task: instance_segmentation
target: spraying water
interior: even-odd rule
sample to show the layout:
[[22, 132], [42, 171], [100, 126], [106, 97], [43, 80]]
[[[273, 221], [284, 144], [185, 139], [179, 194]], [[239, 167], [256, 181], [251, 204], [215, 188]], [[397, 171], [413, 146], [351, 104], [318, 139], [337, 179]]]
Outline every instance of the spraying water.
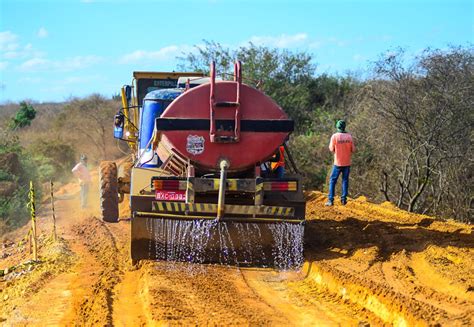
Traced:
[[149, 253], [151, 257], [155, 257], [160, 260], [199, 263], [215, 262], [225, 265], [256, 265], [266, 267], [274, 267], [282, 270], [299, 268], [303, 262], [303, 238], [304, 228], [303, 224], [277, 223], [258, 223], [218, 222], [214, 220], [188, 220], [150, 219], [147, 223], [147, 230], [149, 234]]

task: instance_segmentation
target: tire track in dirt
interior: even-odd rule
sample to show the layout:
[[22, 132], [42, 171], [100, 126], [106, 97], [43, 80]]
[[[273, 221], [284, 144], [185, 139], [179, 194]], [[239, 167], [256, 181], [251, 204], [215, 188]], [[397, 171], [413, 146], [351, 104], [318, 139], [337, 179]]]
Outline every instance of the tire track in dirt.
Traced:
[[113, 295], [113, 309], [112, 316], [114, 326], [140, 326], [149, 324], [150, 322], [148, 313], [150, 309], [147, 305], [148, 302], [145, 281], [145, 270], [138, 266], [132, 267], [130, 257], [130, 225], [129, 220], [122, 220], [117, 224], [103, 224], [116, 239], [117, 257], [121, 266], [121, 280], [114, 286]]
[[75, 240], [69, 243], [73, 253], [80, 255], [80, 259], [76, 254], [73, 260], [77, 260], [66, 272], [57, 276], [44, 286], [39, 293], [35, 296], [26, 304], [28, 316], [32, 317], [34, 323], [41, 323], [41, 325], [71, 325], [76, 318], [76, 307], [80, 306], [81, 300], [88, 296], [87, 291], [90, 285], [86, 281], [90, 282], [97, 278], [97, 271], [99, 266], [92, 255], [88, 255], [86, 247], [79, 241]]
[[253, 290], [245, 282], [237, 268], [173, 263], [158, 262], [147, 266], [149, 283], [148, 287], [153, 311], [152, 315], [153, 322], [206, 325], [288, 325], [290, 321], [279, 312], [256, 296]]
[[[441, 313], [440, 319], [444, 319], [448, 321], [448, 316], [469, 325], [468, 321], [462, 317], [466, 310], [457, 304], [456, 297], [441, 292], [437, 292], [433, 287], [429, 285], [433, 279], [432, 270], [426, 267], [422, 270], [414, 267], [418, 265], [418, 259], [414, 261], [408, 257], [401, 259], [400, 257], [396, 259], [407, 264], [403, 266], [394, 266], [390, 263], [386, 263], [382, 264], [383, 275], [387, 283], [403, 295], [419, 302], [428, 304], [434, 307]], [[444, 289], [444, 281], [440, 279], [439, 290]], [[422, 283], [425, 279], [429, 282], [426, 284]]]
[[[113, 225], [108, 225], [95, 218], [91, 217], [73, 225], [65, 237], [64, 244], [69, 244], [70, 250], [70, 259], [66, 261], [59, 261], [60, 266], [56, 266], [54, 270], [42, 275], [36, 284], [36, 291], [29, 287], [29, 297], [24, 297], [24, 301], [15, 307], [15, 319], [11, 322], [41, 325], [75, 325], [88, 326], [97, 325], [138, 326], [147, 324], [144, 304], [142, 282], [143, 271], [135, 269], [127, 265], [129, 255], [128, 250], [128, 232], [129, 226], [125, 223]], [[54, 274], [60, 268], [64, 273]], [[68, 268], [62, 267], [69, 264]]]
[[144, 284], [144, 270], [138, 267], [132, 267], [129, 258], [130, 237], [129, 232], [130, 226], [125, 219], [116, 224], [105, 223], [95, 218], [90, 218], [75, 229], [82, 239], [86, 239], [88, 250], [100, 265], [99, 278], [91, 288], [91, 296], [84, 300], [78, 307], [77, 315], [75, 323], [81, 325], [141, 326], [149, 323], [148, 311], [149, 311], [146, 288]]
[[143, 271], [141, 270], [130, 271], [126, 271], [123, 276], [120, 283], [115, 286], [113, 300], [113, 326], [138, 326], [149, 325], [150, 320], [147, 316], [147, 312], [149, 309], [146, 304], [146, 300], [147, 294], [143, 279]]
[[81, 325], [113, 325], [113, 291], [115, 287], [120, 281], [123, 275], [121, 267], [119, 263], [118, 252], [115, 239], [113, 235], [104, 223], [95, 218], [88, 218], [79, 225], [74, 226], [73, 230], [84, 243], [88, 250], [99, 264], [97, 273], [98, 277], [97, 281], [90, 287], [90, 293], [79, 305], [74, 323]]
[[407, 322], [425, 324], [456, 324], [469, 326], [474, 323], [474, 299], [472, 287], [474, 280], [473, 252], [474, 240], [471, 226], [449, 221], [438, 221], [426, 216], [410, 213], [394, 208], [391, 204], [374, 205], [363, 200], [351, 200], [347, 206], [324, 207], [325, 196], [317, 192], [312, 192], [315, 196], [308, 206], [306, 242], [306, 255], [316, 268], [316, 272], [308, 277], [342, 297], [342, 289], [352, 295], [348, 299], [370, 310], [386, 322]]
[[292, 321], [292, 324], [301, 325], [357, 325], [367, 320], [365, 319], [360, 319], [361, 312], [360, 308], [349, 310], [343, 306], [337, 297], [321, 289], [317, 291], [313, 288], [308, 287], [305, 282], [305, 276], [300, 272], [287, 272], [265, 271], [250, 269], [242, 270], [242, 275], [248, 286], [258, 295], [260, 299]]
[[432, 324], [441, 321], [447, 317], [446, 312], [442, 310], [404, 295], [383, 284], [377, 283], [360, 275], [355, 275], [345, 272], [325, 263], [319, 262], [314, 262], [311, 267], [311, 270], [308, 276], [309, 281], [318, 285], [337, 295], [346, 301], [354, 303], [370, 311], [384, 322], [399, 326]]

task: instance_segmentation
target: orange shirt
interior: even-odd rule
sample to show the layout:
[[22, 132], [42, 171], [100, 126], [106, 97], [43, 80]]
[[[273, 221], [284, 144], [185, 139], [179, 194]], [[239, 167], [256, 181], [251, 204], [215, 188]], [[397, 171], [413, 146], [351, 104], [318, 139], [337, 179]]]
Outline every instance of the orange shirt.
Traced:
[[347, 133], [341, 133], [339, 132], [332, 135], [329, 146], [329, 150], [334, 153], [334, 165], [338, 166], [342, 166], [342, 167], [351, 165], [351, 157], [353, 152], [355, 152], [355, 146], [351, 134]]
[[279, 167], [285, 167], [284, 150], [284, 146], [280, 146], [279, 149], [279, 158], [278, 162], [272, 162], [271, 165], [272, 170], [274, 170]]

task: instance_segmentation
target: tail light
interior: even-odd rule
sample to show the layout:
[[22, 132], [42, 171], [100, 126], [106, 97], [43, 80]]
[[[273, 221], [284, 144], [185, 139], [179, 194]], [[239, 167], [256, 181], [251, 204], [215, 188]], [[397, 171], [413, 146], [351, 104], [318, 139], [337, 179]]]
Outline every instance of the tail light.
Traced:
[[179, 190], [186, 190], [186, 181], [178, 180], [160, 180], [154, 179], [152, 185], [155, 191], [156, 190], [176, 191]]
[[291, 191], [296, 192], [297, 190], [297, 181], [273, 181], [269, 182], [264, 182], [264, 191], [272, 191], [276, 192], [287, 191]]

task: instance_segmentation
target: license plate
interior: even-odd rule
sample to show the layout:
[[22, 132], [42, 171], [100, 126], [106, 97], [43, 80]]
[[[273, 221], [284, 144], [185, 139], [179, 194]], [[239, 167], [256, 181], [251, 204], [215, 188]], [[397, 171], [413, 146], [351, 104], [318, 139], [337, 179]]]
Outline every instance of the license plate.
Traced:
[[173, 201], [185, 201], [185, 192], [184, 190], [182, 191], [156, 191], [156, 192], [155, 196], [156, 200]]

